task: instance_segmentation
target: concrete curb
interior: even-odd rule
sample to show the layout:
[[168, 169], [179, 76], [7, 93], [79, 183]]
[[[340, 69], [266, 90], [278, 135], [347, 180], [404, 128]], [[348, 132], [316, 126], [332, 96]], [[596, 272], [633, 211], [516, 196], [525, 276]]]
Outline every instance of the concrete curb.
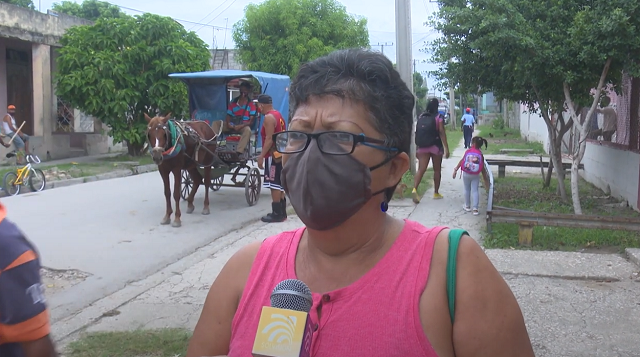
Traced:
[[625, 248], [625, 253], [628, 259], [635, 264], [639, 266], [640, 266], [640, 249], [638, 248]]
[[51, 181], [46, 183], [45, 190], [50, 189], [71, 186], [91, 182], [106, 180], [131, 176], [150, 172], [157, 171], [157, 165], [153, 164], [145, 165], [135, 166], [130, 169], [122, 169], [109, 172], [102, 174], [91, 176], [76, 178], [65, 180]]
[[185, 271], [204, 259], [209, 258], [225, 247], [268, 224], [261, 222], [259, 218], [251, 217], [231, 227], [212, 241], [171, 263], [152, 274], [139, 280], [129, 282], [122, 288], [93, 302], [82, 309], [68, 316], [53, 322], [52, 326], [55, 342], [64, 348], [68, 342], [73, 341], [78, 334], [101, 319], [107, 313], [127, 304], [135, 298], [161, 284], [174, 274]]

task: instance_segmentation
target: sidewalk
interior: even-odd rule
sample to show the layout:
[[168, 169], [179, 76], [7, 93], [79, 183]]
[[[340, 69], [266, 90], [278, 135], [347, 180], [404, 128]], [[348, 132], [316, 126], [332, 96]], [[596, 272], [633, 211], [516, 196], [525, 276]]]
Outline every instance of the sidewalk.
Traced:
[[[490, 249], [485, 251], [495, 266], [502, 274], [511, 288], [521, 307], [537, 357], [585, 356], [640, 356], [640, 268], [620, 255]], [[461, 180], [451, 178], [453, 169], [465, 152], [461, 144], [443, 164], [443, 175], [440, 192], [445, 198], [441, 200], [433, 200], [431, 189], [426, 193], [409, 218], [426, 226], [446, 226], [466, 229], [474, 239], [481, 241], [485, 229], [486, 193], [481, 188], [480, 213], [478, 217], [462, 210], [464, 200]], [[497, 178], [497, 166], [492, 171]]]
[[[538, 357], [581, 356], [640, 356], [638, 347], [640, 339], [640, 286], [639, 267], [619, 255], [507, 250], [486, 250], [488, 256], [503, 275], [517, 298], [523, 311], [531, 339]], [[230, 256], [243, 246], [280, 232], [303, 226], [297, 216], [292, 216], [282, 224], [256, 223], [217, 240], [182, 260], [141, 281], [135, 282], [116, 293], [97, 302], [80, 314], [58, 322], [52, 328], [53, 333], [63, 344], [78, 337], [77, 332], [116, 331], [173, 327], [192, 330], [197, 322], [209, 287]], [[467, 229], [474, 238], [479, 240], [484, 226], [484, 206], [479, 217], [462, 211], [462, 181], [451, 179], [451, 172], [465, 150], [459, 148], [443, 163], [442, 200], [433, 200], [429, 190], [419, 205], [414, 205], [409, 199], [391, 201], [389, 212], [396, 217], [415, 220], [427, 226], [442, 225]]]

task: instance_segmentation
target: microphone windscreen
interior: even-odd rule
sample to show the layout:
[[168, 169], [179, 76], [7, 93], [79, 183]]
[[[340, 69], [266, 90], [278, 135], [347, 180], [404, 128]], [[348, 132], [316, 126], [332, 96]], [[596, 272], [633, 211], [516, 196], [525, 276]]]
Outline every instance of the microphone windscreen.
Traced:
[[287, 279], [276, 285], [270, 297], [271, 306], [276, 308], [299, 311], [308, 313], [311, 309], [313, 300], [311, 292], [308, 286], [302, 281], [294, 279]]

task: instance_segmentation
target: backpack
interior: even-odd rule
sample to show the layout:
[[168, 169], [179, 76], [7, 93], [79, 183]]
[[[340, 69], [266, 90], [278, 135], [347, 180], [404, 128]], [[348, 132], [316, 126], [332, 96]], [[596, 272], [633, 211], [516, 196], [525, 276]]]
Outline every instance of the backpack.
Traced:
[[424, 113], [419, 116], [416, 124], [415, 141], [416, 146], [420, 148], [428, 147], [432, 146], [437, 145], [441, 143], [437, 126], [437, 122], [436, 118], [440, 116], [440, 114], [433, 115], [431, 114]]
[[480, 150], [475, 148], [471, 148], [466, 151], [462, 159], [462, 163], [461, 168], [463, 172], [474, 175], [477, 175], [481, 173], [484, 167], [484, 159]]

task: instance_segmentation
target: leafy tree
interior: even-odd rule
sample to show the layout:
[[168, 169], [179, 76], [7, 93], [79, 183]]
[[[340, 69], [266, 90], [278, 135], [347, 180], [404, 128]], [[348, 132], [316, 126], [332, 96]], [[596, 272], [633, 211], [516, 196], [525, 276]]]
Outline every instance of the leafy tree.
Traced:
[[32, 0], [0, 0], [0, 2], [4, 2], [7, 3], [26, 8], [33, 10], [35, 10], [35, 6]]
[[413, 72], [413, 90], [416, 97], [416, 113], [418, 114], [426, 110], [426, 106], [427, 102], [426, 97], [428, 90], [423, 76], [418, 72]]
[[[546, 123], [550, 139], [552, 163], [556, 167], [561, 167], [561, 145], [563, 135], [574, 125], [580, 133], [580, 144], [573, 153], [572, 182], [572, 197], [575, 214], [582, 214], [578, 191], [578, 167], [583, 156], [591, 115], [595, 109], [604, 84], [618, 85], [623, 69], [638, 73], [632, 58], [640, 58], [640, 42], [636, 32], [640, 27], [638, 2], [623, 0], [469, 0], [442, 0], [440, 11], [433, 19], [433, 24], [444, 36], [433, 43], [434, 58], [441, 64], [441, 69], [434, 74], [442, 80], [452, 80], [469, 93], [481, 93], [493, 91], [498, 99], [506, 99], [526, 104], [531, 111], [540, 113]], [[564, 170], [556, 170], [561, 197], [566, 200], [564, 189]], [[586, 120], [582, 124], [575, 114], [584, 105], [590, 108]], [[568, 108], [572, 116], [565, 122], [562, 113]], [[596, 88], [596, 93], [592, 96], [592, 88]]]
[[327, 54], [337, 49], [360, 47], [365, 48], [369, 47], [369, 39], [366, 19], [349, 15], [343, 5], [334, 0], [267, 0], [259, 4], [249, 4], [246, 8], [244, 18], [233, 26], [233, 39], [236, 45], [240, 60], [248, 69], [288, 75], [293, 77], [301, 64]]
[[172, 18], [149, 14], [138, 16], [112, 19], [100, 18], [93, 26], [79, 26], [70, 28], [62, 38], [56, 81], [56, 91], [58, 95], [80, 110], [99, 119], [111, 129], [109, 133], [116, 142], [127, 142], [130, 155], [137, 155], [145, 141], [146, 123], [143, 113], [173, 113], [177, 116], [188, 116], [188, 100], [186, 88], [180, 81], [168, 78], [169, 73], [203, 71], [208, 69], [210, 54], [205, 43], [193, 32], [188, 32]]
[[53, 3], [52, 10], [61, 13], [86, 19], [91, 21], [95, 21], [99, 18], [120, 18], [128, 16], [117, 6], [104, 1], [94, 0], [85, 0], [81, 3], [77, 3], [73, 1], [69, 1], [65, 0], [60, 3]]

